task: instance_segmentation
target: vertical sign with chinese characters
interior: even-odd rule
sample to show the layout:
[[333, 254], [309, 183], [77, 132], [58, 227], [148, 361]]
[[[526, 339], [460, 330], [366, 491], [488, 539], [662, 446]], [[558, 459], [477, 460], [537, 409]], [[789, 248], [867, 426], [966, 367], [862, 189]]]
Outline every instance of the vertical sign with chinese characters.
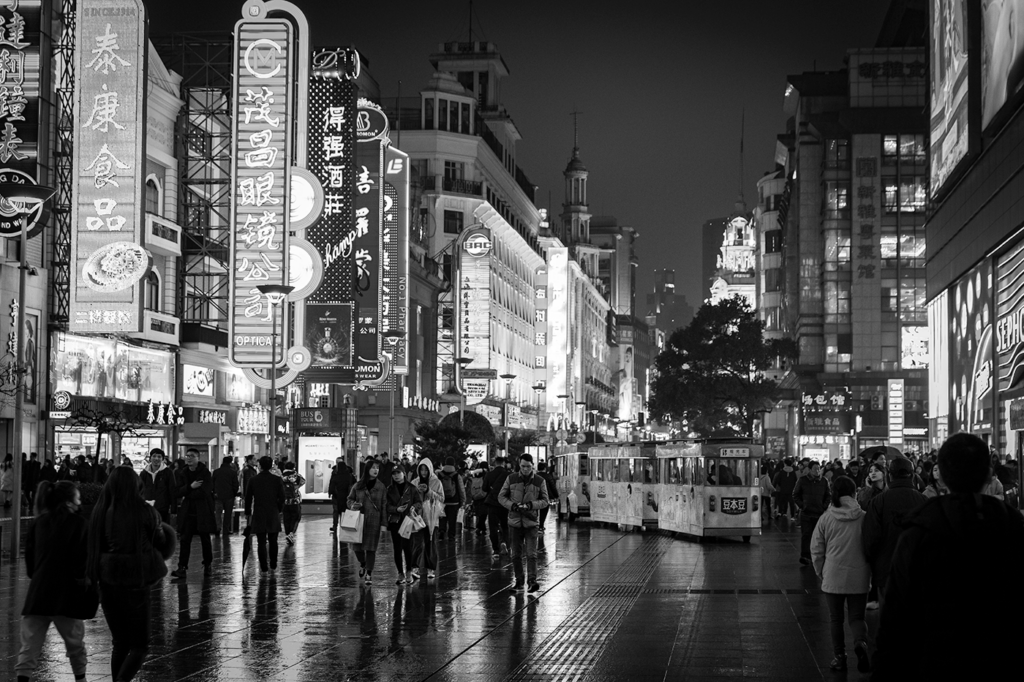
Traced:
[[489, 367], [490, 334], [490, 254], [492, 249], [490, 229], [483, 227], [472, 230], [466, 235], [459, 252], [457, 325], [458, 329], [458, 351], [461, 357], [472, 359], [471, 365], [478, 368]]
[[887, 396], [888, 418], [888, 437], [889, 445], [901, 449], [904, 441], [904, 424], [905, 412], [904, 389], [904, 379], [889, 379]]
[[[285, 350], [288, 346], [288, 306], [275, 295], [260, 293], [259, 285], [288, 285], [287, 261], [289, 225], [289, 191], [291, 156], [291, 114], [293, 89], [292, 24], [284, 20], [242, 20], [235, 26], [234, 109], [232, 136], [232, 183], [229, 336], [229, 361], [237, 367], [266, 368], [275, 358], [279, 367], [285, 363]], [[273, 328], [276, 305], [277, 332]]]
[[74, 111], [75, 127], [72, 206], [70, 308], [69, 328], [73, 331], [102, 332], [141, 332], [141, 281], [151, 264], [150, 254], [141, 246], [144, 174], [147, 29], [145, 10], [141, 0], [78, 0]]
[[568, 394], [569, 390], [567, 361], [569, 357], [569, 299], [568, 278], [568, 249], [563, 247], [548, 248], [548, 338], [549, 378], [546, 411], [552, 414], [562, 414], [565, 410], [565, 399], [559, 398], [559, 394]]
[[[853, 137], [852, 148], [854, 160], [851, 258], [852, 264], [851, 301], [879, 301], [881, 297], [881, 186], [879, 157], [881, 140], [879, 135], [859, 135]], [[881, 346], [878, 340], [881, 336], [881, 306], [875, 305], [851, 311], [854, 317], [852, 328], [855, 370], [880, 369], [882, 360]]]
[[[408, 155], [390, 145], [385, 148], [384, 203], [381, 241], [381, 285], [382, 303], [380, 328], [382, 333], [395, 332], [406, 333], [408, 309], [409, 199], [409, 186], [410, 176]], [[407, 338], [403, 337], [394, 343], [387, 342], [394, 374], [408, 374]]]
[[[39, 158], [39, 133], [41, 121], [40, 87], [42, 0], [6, 0], [0, 7], [0, 182], [36, 184]], [[14, 237], [20, 234], [22, 227], [22, 215], [0, 199], [0, 237]], [[29, 215], [29, 235], [41, 229], [42, 204]]]
[[355, 222], [353, 208], [355, 169], [355, 131], [357, 108], [357, 87], [353, 79], [342, 76], [353, 72], [345, 64], [355, 64], [358, 57], [345, 50], [323, 50], [313, 54], [313, 76], [310, 81], [307, 135], [309, 150], [307, 165], [319, 182], [324, 194], [324, 206], [320, 218], [306, 230], [306, 239], [320, 252], [324, 270], [321, 285], [306, 299], [305, 338], [313, 362], [306, 375], [320, 382], [353, 383], [353, 346], [354, 338], [353, 287], [355, 268], [354, 248], [357, 234], [368, 229], [369, 221]]

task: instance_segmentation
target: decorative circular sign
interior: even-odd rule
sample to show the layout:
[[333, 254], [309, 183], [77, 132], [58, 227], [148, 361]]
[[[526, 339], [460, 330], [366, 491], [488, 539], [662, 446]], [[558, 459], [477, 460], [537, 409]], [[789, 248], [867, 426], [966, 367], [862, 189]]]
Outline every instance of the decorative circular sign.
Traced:
[[[0, 197], [0, 237], [10, 238], [20, 236], [22, 229], [23, 219], [26, 213], [24, 204], [20, 202], [9, 202], [6, 198]], [[34, 178], [20, 170], [12, 169], [0, 169], [0, 182], [33, 185], [37, 184]], [[32, 207], [28, 212], [28, 236], [32, 235], [41, 228], [45, 209], [45, 202], [41, 202]]]
[[72, 395], [67, 391], [61, 390], [55, 392], [52, 397], [52, 405], [55, 411], [60, 411], [66, 410], [71, 406]]
[[463, 246], [464, 250], [470, 255], [477, 257], [482, 257], [490, 253], [492, 247], [492, 243], [486, 234], [482, 233], [475, 233], [466, 239]]
[[289, 198], [290, 220], [290, 229], [295, 230], [306, 229], [315, 223], [322, 213], [324, 202], [324, 193], [321, 184], [311, 172], [303, 168], [291, 167], [290, 183], [291, 193]]
[[109, 293], [127, 289], [140, 280], [150, 267], [151, 263], [150, 253], [134, 242], [116, 241], [104, 245], [91, 254], [83, 267], [82, 280], [87, 287], [96, 291]]

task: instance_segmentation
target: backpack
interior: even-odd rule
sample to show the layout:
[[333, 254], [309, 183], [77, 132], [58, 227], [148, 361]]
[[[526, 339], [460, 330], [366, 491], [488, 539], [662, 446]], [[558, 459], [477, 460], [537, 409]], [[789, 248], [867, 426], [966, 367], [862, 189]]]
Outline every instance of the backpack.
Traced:
[[476, 501], [484, 500], [486, 498], [486, 494], [483, 489], [484, 476], [480, 475], [473, 478], [471, 484], [471, 491], [472, 499]]
[[299, 501], [299, 496], [295, 478], [290, 476], [283, 479], [285, 494], [285, 504], [297, 504]]
[[458, 503], [458, 498], [457, 487], [454, 476], [443, 472], [441, 478], [442, 487], [444, 494], [445, 502], [449, 503], [453, 501]]

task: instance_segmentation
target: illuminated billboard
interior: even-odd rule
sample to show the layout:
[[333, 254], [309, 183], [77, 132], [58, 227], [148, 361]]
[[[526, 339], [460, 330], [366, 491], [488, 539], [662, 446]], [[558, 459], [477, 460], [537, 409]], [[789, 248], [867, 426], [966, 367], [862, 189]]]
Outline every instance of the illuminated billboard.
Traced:
[[1000, 392], [1008, 391], [1018, 386], [1024, 378], [1024, 240], [998, 259], [996, 282], [995, 303], [996, 307], [995, 338], [998, 386]]
[[548, 284], [547, 288], [548, 306], [547, 318], [548, 324], [548, 335], [549, 381], [546, 396], [546, 411], [553, 414], [562, 413], [565, 408], [565, 400], [557, 396], [569, 394], [567, 359], [569, 355], [568, 340], [569, 326], [568, 248], [563, 247], [547, 249], [548, 261]]
[[[491, 276], [490, 255], [492, 250], [491, 233], [487, 227], [477, 227], [464, 233], [458, 253], [459, 258], [457, 311], [458, 349], [460, 356], [471, 360], [469, 366], [476, 368], [488, 368], [490, 364], [490, 341], [491, 337], [490, 316], [490, 280]], [[488, 385], [487, 380], [469, 379], [463, 377], [462, 389], [471, 393], [473, 398], [486, 396]]]
[[968, 3], [963, 0], [933, 0], [931, 4], [930, 61], [930, 185], [933, 195], [940, 190], [952, 172], [969, 151], [969, 92], [967, 35], [968, 23]]
[[[408, 280], [409, 274], [409, 187], [410, 175], [408, 154], [389, 146], [385, 149], [384, 202], [381, 243], [381, 290], [382, 300], [380, 332], [406, 332], [409, 302]], [[388, 343], [393, 373], [408, 374], [407, 339], [404, 337], [393, 344]]]
[[171, 403], [174, 399], [174, 356], [166, 351], [144, 348], [105, 338], [85, 337], [57, 332], [52, 344], [51, 371], [51, 387], [53, 392], [66, 391], [71, 395], [138, 402]]
[[1024, 43], [1019, 36], [1024, 23], [1024, 0], [1001, 0], [982, 3], [981, 32], [981, 88], [982, 128], [987, 127], [1008, 100], [1016, 95], [1024, 84]]
[[276, 302], [278, 319], [287, 320], [287, 302], [279, 302], [274, 295], [259, 293], [259, 285], [288, 285], [289, 190], [291, 159], [291, 118], [294, 78], [292, 25], [288, 20], [240, 20], [235, 27], [234, 56], [232, 149], [231, 258], [229, 305], [229, 361], [237, 367], [266, 368], [274, 358], [279, 366], [284, 366], [289, 325], [278, 322], [276, 334], [272, 328]]
[[75, 50], [74, 145], [71, 233], [70, 330], [93, 332], [141, 332], [141, 281], [151, 266], [151, 255], [143, 247], [143, 186], [145, 174], [145, 121], [147, 30], [145, 10], [141, 0], [79, 0]]
[[[36, 184], [40, 152], [39, 143], [39, 132], [41, 121], [40, 93], [41, 33], [42, 4], [40, 0], [22, 0], [18, 2], [9, 2], [0, 7], [0, 47], [3, 63], [0, 73], [0, 182]], [[0, 197], [0, 236], [9, 238], [20, 235], [22, 228], [22, 213]], [[44, 209], [40, 203], [29, 215], [29, 236], [42, 229], [41, 217]]]
[[949, 315], [951, 339], [949, 354], [951, 361], [951, 384], [949, 432], [965, 431], [970, 432], [991, 430], [993, 423], [995, 385], [993, 362], [993, 328], [992, 265], [990, 260], [984, 260], [954, 285], [950, 302], [951, 306]]

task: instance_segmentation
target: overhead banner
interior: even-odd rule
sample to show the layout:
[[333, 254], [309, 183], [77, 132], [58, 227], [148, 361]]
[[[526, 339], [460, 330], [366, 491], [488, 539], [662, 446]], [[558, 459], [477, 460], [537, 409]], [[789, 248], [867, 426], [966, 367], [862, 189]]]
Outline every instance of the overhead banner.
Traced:
[[[237, 367], [267, 368], [275, 359], [278, 367], [286, 364], [285, 350], [288, 346], [288, 304], [273, 294], [263, 294], [257, 288], [262, 285], [288, 285], [289, 188], [292, 151], [292, 103], [295, 77], [294, 70], [292, 24], [285, 20], [242, 20], [235, 25], [232, 147], [231, 262], [229, 305], [229, 361]], [[276, 304], [277, 330], [273, 330]]]
[[353, 208], [356, 142], [357, 87], [353, 79], [358, 73], [358, 54], [353, 50], [332, 50], [315, 51], [312, 62], [313, 69], [309, 93], [309, 118], [307, 132], [309, 151], [306, 165], [320, 183], [324, 194], [324, 207], [319, 219], [306, 229], [306, 238], [321, 255], [324, 271], [320, 286], [306, 299], [305, 338], [313, 362], [305, 374], [309, 380], [332, 383], [353, 383], [354, 345], [356, 319], [352, 294], [355, 277], [355, 243], [360, 230], [369, 231], [369, 222], [356, 223]]
[[[0, 115], [0, 182], [37, 185], [37, 170], [40, 156], [39, 133], [41, 122], [40, 78], [43, 35], [41, 31], [42, 5], [41, 0], [21, 0], [0, 5]], [[18, 237], [22, 229], [22, 212], [0, 197], [0, 237]], [[29, 236], [35, 235], [42, 227], [43, 204], [39, 204], [29, 215]]]
[[142, 0], [79, 0], [77, 7], [74, 108], [75, 120], [71, 233], [70, 330], [90, 332], [141, 332], [141, 281], [151, 266], [151, 255], [143, 246], [143, 198], [145, 171], [145, 129], [147, 22]]

